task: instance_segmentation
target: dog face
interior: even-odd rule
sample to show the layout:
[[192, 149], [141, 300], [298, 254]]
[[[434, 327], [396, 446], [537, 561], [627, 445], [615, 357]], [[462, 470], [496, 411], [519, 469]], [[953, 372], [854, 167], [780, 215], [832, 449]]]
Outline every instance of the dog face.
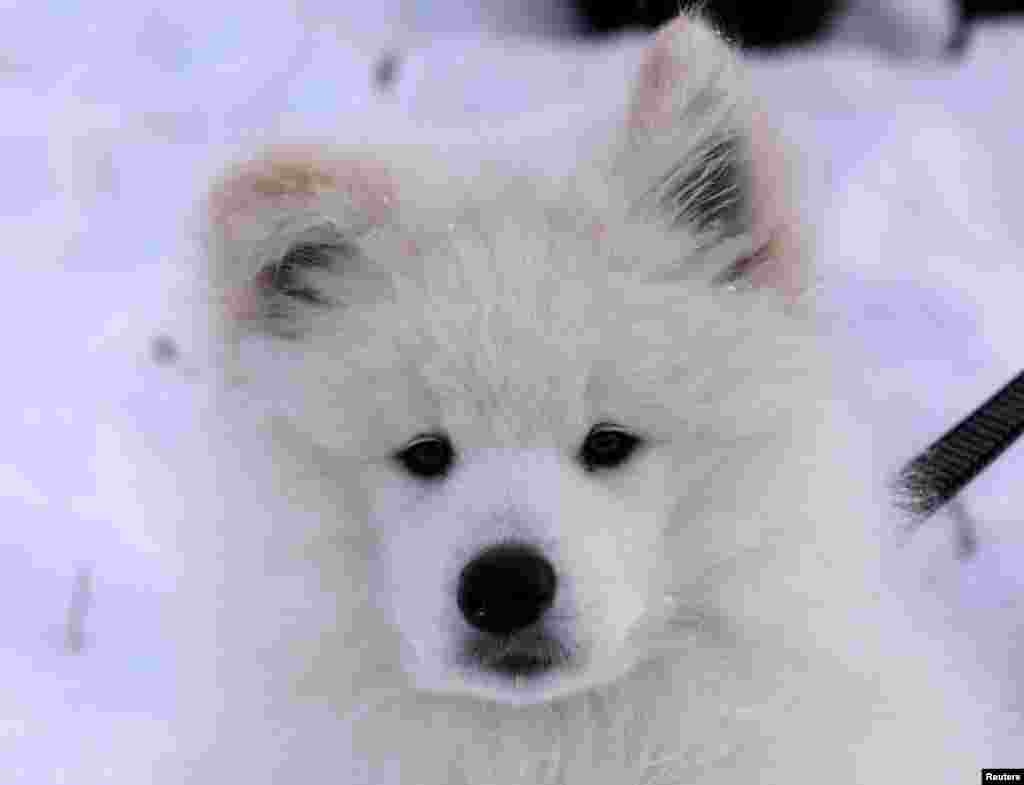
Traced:
[[641, 67], [620, 146], [567, 181], [539, 182], [489, 174], [458, 179], [401, 150], [340, 152], [324, 146], [277, 147], [227, 173], [209, 195], [211, 272], [220, 294], [217, 321], [253, 394], [270, 402], [281, 427], [284, 460], [301, 462], [305, 444], [321, 457], [315, 474], [324, 498], [339, 498], [319, 516], [324, 529], [358, 532], [359, 545], [317, 549], [323, 575], [340, 575], [360, 560], [372, 606], [398, 633], [393, 657], [418, 689], [516, 704], [535, 703], [609, 683], [664, 645], [679, 646], [701, 607], [724, 600], [712, 590], [716, 567], [778, 535], [783, 523], [762, 512], [779, 492], [757, 467], [784, 460], [811, 362], [805, 328], [786, 311], [804, 288], [804, 260], [786, 204], [784, 168], [745, 93], [733, 54], [702, 22], [685, 16], [658, 34]]

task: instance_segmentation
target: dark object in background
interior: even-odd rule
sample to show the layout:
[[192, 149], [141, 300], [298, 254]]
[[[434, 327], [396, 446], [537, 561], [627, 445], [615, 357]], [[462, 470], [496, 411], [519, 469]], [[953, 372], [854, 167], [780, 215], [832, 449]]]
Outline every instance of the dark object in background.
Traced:
[[960, 18], [957, 28], [948, 46], [949, 52], [954, 55], [962, 54], [966, 50], [969, 40], [972, 23], [979, 20], [1014, 14], [1024, 14], [1024, 0], [959, 0]]
[[161, 365], [170, 365], [176, 362], [179, 354], [177, 346], [175, 342], [171, 337], [164, 335], [157, 335], [151, 339], [150, 346], [151, 357], [154, 362]]
[[969, 21], [982, 18], [1012, 14], [1024, 14], [1024, 0], [960, 0], [960, 5], [963, 17]]
[[894, 486], [897, 505], [909, 515], [912, 526], [916, 526], [952, 499], [1024, 434], [1024, 372], [1021, 372], [977, 408], [905, 465], [897, 476]]
[[[830, 21], [845, 7], [844, 0], [826, 0], [788, 4], [765, 3], [754, 0], [707, 0], [696, 5], [731, 38], [745, 48], [775, 48], [809, 42], [821, 35]], [[612, 33], [632, 27], [652, 29], [677, 16], [681, 9], [695, 4], [676, 0], [573, 0], [578, 10], [585, 34], [594, 36]]]
[[[756, 0], [708, 0], [697, 3], [675, 0], [572, 0], [578, 12], [584, 35], [600, 36], [631, 28], [654, 29], [678, 14], [681, 8], [699, 7], [732, 38], [744, 48], [769, 49], [808, 43], [824, 34], [830, 22], [846, 10], [846, 0], [830, 0], [784, 5], [767, 4]], [[1013, 14], [1024, 14], [1024, 0], [957, 0], [960, 21], [948, 45], [949, 53], [956, 54], [963, 52], [969, 43], [971, 25], [974, 21]]]
[[83, 567], [76, 570], [71, 599], [67, 613], [65, 629], [65, 652], [77, 655], [83, 653], [86, 647], [87, 637], [85, 630], [85, 619], [93, 603], [93, 578], [91, 568]]
[[381, 92], [389, 91], [395, 84], [400, 64], [400, 57], [398, 53], [389, 51], [382, 54], [376, 62], [373, 71], [373, 82], [376, 89]]

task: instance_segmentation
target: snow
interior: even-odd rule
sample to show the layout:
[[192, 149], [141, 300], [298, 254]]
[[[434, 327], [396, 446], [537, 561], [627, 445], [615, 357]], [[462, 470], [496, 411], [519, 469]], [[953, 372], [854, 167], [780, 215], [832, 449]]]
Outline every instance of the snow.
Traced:
[[[498, 2], [470, 10], [460, 4], [384, 3], [371, 19], [337, 18], [326, 3], [273, 4], [221, 3], [213, 16], [203, 4], [79, 4], [54, 1], [0, 8], [0, 106], [5, 107], [0, 162], [13, 186], [0, 194], [0, 231], [9, 259], [9, 294], [3, 316], [7, 365], [0, 460], [0, 569], [4, 614], [0, 642], [0, 782], [81, 784], [147, 782], [145, 763], [169, 744], [166, 724], [174, 705], [174, 664], [159, 624], [161, 605], [180, 570], [165, 534], [149, 529], [147, 498], [172, 499], [175, 479], [165, 456], [186, 448], [204, 395], [202, 361], [187, 313], [192, 253], [187, 229], [197, 193], [223, 156], [264, 133], [402, 135], [450, 140], [452, 159], [480, 133], [533, 144], [538, 167], [567, 160], [584, 135], [601, 128], [625, 98], [625, 74], [635, 66], [642, 39], [631, 35], [599, 47], [540, 35], [566, 29], [565, 18], [507, 17]], [[851, 402], [875, 434], [878, 482], [1021, 369], [1019, 304], [1024, 285], [1024, 224], [1018, 219], [1024, 163], [1018, 151], [1023, 119], [1014, 75], [1024, 72], [1024, 27], [1007, 24], [979, 28], [962, 62], [929, 57], [943, 11], [923, 9], [914, 58], [894, 59], [864, 46], [863, 19], [827, 46], [754, 61], [755, 78], [784, 129], [808, 154], [808, 192], [825, 266], [822, 285], [831, 324], [847, 358]], [[964, 565], [952, 559], [949, 515], [940, 515], [912, 542], [905, 560], [946, 600], [953, 623], [973, 640], [995, 676], [1005, 681], [1007, 704], [1023, 700], [1017, 663], [1024, 649], [1019, 603], [1024, 542], [1020, 522], [1024, 445], [1018, 445], [965, 492], [962, 505], [980, 529], [981, 551]], [[72, 587], [85, 572], [93, 577], [83, 654], [66, 654], [65, 630]], [[375, 94], [370, 76], [378, 53], [397, 46], [405, 50], [391, 94]], [[157, 366], [150, 357], [150, 339], [171, 334], [183, 352], [179, 367]]]

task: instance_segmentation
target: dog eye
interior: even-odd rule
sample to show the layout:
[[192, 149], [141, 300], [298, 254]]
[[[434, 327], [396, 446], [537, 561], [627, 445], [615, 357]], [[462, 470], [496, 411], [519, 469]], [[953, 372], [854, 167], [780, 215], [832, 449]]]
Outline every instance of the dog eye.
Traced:
[[640, 438], [620, 428], [603, 425], [593, 427], [580, 448], [578, 459], [588, 472], [600, 468], [615, 468], [625, 463], [642, 443]]
[[425, 479], [434, 479], [446, 475], [450, 469], [455, 457], [454, 449], [450, 441], [445, 436], [426, 436], [415, 440], [402, 450], [396, 454], [395, 458], [408, 473], [414, 476]]

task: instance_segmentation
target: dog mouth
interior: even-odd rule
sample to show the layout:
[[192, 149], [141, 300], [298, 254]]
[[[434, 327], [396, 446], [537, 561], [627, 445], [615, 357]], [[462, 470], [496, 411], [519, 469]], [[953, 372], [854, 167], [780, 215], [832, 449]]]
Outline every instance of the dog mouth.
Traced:
[[519, 653], [513, 652], [497, 658], [485, 664], [489, 669], [515, 677], [529, 677], [549, 670], [553, 665], [551, 658], [528, 653]]
[[565, 665], [569, 659], [567, 647], [548, 635], [534, 633], [529, 635], [518, 635], [511, 638], [497, 639], [489, 636], [475, 639], [468, 644], [465, 651], [467, 663], [493, 673], [515, 678], [538, 676]]

